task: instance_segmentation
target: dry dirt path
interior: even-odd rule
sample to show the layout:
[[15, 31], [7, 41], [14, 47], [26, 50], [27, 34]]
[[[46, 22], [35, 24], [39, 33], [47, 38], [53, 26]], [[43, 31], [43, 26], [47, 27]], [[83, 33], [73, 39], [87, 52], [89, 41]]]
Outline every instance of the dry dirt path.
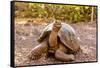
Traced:
[[43, 57], [42, 56], [39, 60], [35, 60], [31, 61], [28, 65], [25, 61], [25, 63], [21, 63], [25, 60], [23, 59], [27, 59], [25, 57], [29, 52], [33, 48], [37, 45], [40, 44], [36, 41], [42, 31], [45, 26], [46, 25], [34, 24], [32, 25], [28, 24], [24, 25], [18, 24], [15, 25], [15, 33], [16, 31], [15, 36], [15, 63], [17, 66], [30, 65], [34, 65], [49, 64], [63, 63], [67, 63], [80, 62], [95, 61], [96, 61], [96, 24], [94, 23], [92, 24], [71, 24], [72, 26], [75, 30], [77, 34], [78, 37], [79, 35], [80, 39], [80, 45], [83, 51], [83, 53], [78, 53], [76, 56], [76, 60], [71, 62], [62, 62], [55, 59], [51, 57], [46, 59]]

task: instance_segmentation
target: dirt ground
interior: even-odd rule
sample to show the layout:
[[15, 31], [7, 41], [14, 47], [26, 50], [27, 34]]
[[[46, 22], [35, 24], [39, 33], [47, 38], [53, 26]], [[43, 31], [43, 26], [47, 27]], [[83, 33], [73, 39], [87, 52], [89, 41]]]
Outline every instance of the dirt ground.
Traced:
[[96, 23], [92, 23], [92, 24], [90, 23], [86, 24], [80, 23], [82, 24], [71, 24], [71, 25], [75, 30], [78, 37], [80, 37], [80, 44], [81, 48], [83, 51], [81, 54], [79, 51], [79, 53], [75, 55], [76, 59], [75, 61], [65, 62], [63, 62], [59, 61], [52, 57], [46, 58], [44, 56], [42, 57], [38, 60], [32, 60], [30, 63], [24, 62], [26, 58], [26, 56], [32, 49], [33, 48], [40, 43], [37, 42], [37, 39], [47, 24], [46, 23], [40, 24], [33, 23], [31, 24], [29, 23], [28, 25], [27, 23], [21, 24], [16, 23], [15, 28], [15, 62], [16, 66], [36, 65], [49, 64], [69, 63], [80, 62], [96, 61], [97, 57], [96, 59], [97, 55], [96, 57]]

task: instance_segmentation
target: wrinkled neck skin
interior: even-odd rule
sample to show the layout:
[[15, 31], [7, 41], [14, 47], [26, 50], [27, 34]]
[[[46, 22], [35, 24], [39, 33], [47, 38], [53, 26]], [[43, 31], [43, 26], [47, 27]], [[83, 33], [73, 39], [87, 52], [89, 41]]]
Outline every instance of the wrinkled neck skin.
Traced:
[[50, 34], [49, 41], [50, 49], [55, 51], [58, 47], [57, 43], [58, 45], [57, 40], [58, 30], [59, 32], [58, 28], [53, 28]]
[[58, 33], [60, 29], [60, 27], [53, 27], [52, 31], [50, 32], [54, 32]]
[[52, 35], [53, 39], [55, 39], [56, 41], [59, 30], [57, 27], [53, 27], [53, 28], [50, 35]]
[[52, 35], [52, 37], [57, 37], [58, 33], [58, 31], [56, 31], [52, 30], [50, 35]]

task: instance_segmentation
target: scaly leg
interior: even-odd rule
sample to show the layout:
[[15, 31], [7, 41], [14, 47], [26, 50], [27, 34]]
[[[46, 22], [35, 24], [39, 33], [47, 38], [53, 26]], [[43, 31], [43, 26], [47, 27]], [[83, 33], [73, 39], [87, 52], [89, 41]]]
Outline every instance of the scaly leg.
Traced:
[[55, 54], [55, 58], [62, 61], [70, 61], [75, 60], [75, 58], [73, 54], [65, 54], [69, 51], [65, 48], [67, 47], [64, 47], [64, 45], [60, 43], [59, 44], [59, 48], [60, 49], [56, 50]]
[[48, 48], [48, 45], [46, 40], [44, 40], [44, 41], [40, 43], [40, 44], [33, 48], [31, 52], [28, 54], [28, 58], [31, 60], [35, 60], [41, 58], [41, 55], [46, 52], [47, 52]]

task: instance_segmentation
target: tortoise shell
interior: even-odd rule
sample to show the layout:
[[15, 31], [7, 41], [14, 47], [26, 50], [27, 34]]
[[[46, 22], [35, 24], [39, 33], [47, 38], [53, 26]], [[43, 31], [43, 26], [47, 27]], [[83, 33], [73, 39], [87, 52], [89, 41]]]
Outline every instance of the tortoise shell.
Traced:
[[[77, 36], [76, 35], [75, 30], [68, 24], [62, 22], [61, 25], [61, 27], [58, 33], [58, 37], [59, 37], [61, 42], [68, 48], [75, 52], [77, 52], [80, 48], [79, 44], [79, 40]], [[50, 34], [51, 31], [54, 23], [53, 23], [49, 24], [49, 25], [45, 27], [38, 40], [40, 43], [43, 39], [44, 41], [44, 37], [45, 39], [47, 35]]]

